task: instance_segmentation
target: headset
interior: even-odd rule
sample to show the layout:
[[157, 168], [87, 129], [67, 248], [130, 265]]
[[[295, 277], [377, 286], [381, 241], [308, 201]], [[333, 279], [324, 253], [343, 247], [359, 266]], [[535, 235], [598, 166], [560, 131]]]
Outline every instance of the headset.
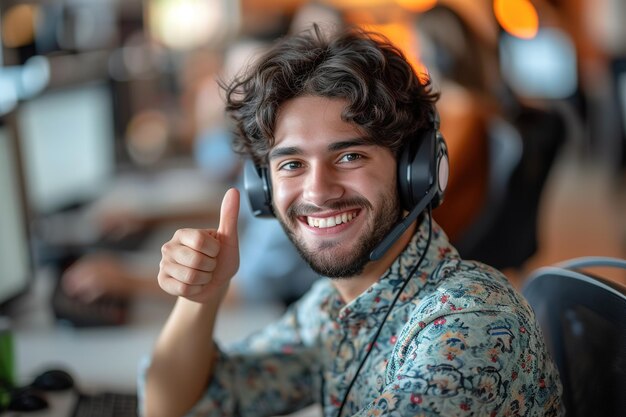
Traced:
[[[429, 126], [419, 131], [414, 139], [406, 141], [399, 154], [397, 168], [397, 173], [399, 194], [402, 205], [409, 213], [402, 221], [395, 226], [370, 254], [370, 260], [379, 260], [395, 242], [428, 206], [434, 208], [442, 203], [448, 182], [449, 172], [449, 162], [447, 148], [445, 141], [439, 130], [439, 118], [438, 113], [434, 112], [431, 118]], [[248, 158], [244, 164], [243, 172], [244, 178], [244, 188], [248, 196], [254, 217], [275, 217], [272, 205], [272, 189], [270, 177], [267, 168], [256, 165]]]

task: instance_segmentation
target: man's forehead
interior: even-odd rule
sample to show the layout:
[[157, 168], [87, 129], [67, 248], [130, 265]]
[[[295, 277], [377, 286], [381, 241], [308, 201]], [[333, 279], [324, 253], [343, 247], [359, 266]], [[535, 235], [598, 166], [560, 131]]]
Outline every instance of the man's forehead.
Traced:
[[348, 104], [347, 99], [339, 98], [335, 98], [313, 95], [303, 95], [287, 100], [281, 104], [276, 114], [275, 127], [278, 132], [282, 128], [292, 128], [294, 123], [300, 123], [303, 121], [315, 121], [317, 127], [323, 127], [320, 123], [335, 125], [349, 123], [341, 118]]

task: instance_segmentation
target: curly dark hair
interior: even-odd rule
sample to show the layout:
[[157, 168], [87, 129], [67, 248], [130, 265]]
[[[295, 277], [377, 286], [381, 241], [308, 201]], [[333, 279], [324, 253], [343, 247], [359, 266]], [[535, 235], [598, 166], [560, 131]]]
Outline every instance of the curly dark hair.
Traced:
[[233, 147], [237, 153], [251, 156], [258, 166], [267, 166], [267, 154], [273, 145], [276, 118], [281, 105], [287, 100], [306, 95], [345, 99], [348, 103], [342, 114], [342, 119], [357, 126], [367, 140], [377, 145], [389, 148], [397, 155], [404, 142], [413, 138], [418, 130], [432, 123], [435, 102], [440, 95], [432, 91], [429, 79], [417, 75], [400, 50], [394, 46], [382, 35], [355, 28], [349, 28], [327, 38], [316, 24], [310, 29], [297, 35], [287, 36], [278, 41], [266, 54], [258, 59], [253, 69], [236, 78], [229, 84], [221, 84], [226, 93], [226, 112], [235, 121], [235, 136]]

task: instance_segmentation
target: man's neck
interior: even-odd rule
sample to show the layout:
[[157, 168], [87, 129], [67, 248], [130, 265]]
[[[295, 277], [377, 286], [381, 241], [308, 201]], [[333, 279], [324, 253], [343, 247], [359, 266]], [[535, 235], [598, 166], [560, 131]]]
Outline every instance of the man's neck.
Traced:
[[377, 261], [370, 261], [365, 267], [362, 273], [354, 277], [332, 280], [333, 284], [346, 304], [349, 303], [378, 281], [381, 276], [385, 273], [408, 244], [415, 232], [417, 221], [407, 229], [386, 253], [382, 258]]

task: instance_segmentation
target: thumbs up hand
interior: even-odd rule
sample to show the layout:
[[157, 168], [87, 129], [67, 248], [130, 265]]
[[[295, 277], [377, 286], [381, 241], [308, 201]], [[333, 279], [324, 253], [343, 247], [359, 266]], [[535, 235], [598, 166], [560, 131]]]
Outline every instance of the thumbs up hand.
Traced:
[[163, 290], [170, 294], [183, 297], [201, 303], [220, 301], [224, 295], [231, 279], [239, 269], [239, 246], [237, 226], [240, 196], [237, 189], [229, 189], [223, 198], [218, 229], [181, 229], [177, 230], [171, 240], [163, 245], [158, 280], [159, 284]]

